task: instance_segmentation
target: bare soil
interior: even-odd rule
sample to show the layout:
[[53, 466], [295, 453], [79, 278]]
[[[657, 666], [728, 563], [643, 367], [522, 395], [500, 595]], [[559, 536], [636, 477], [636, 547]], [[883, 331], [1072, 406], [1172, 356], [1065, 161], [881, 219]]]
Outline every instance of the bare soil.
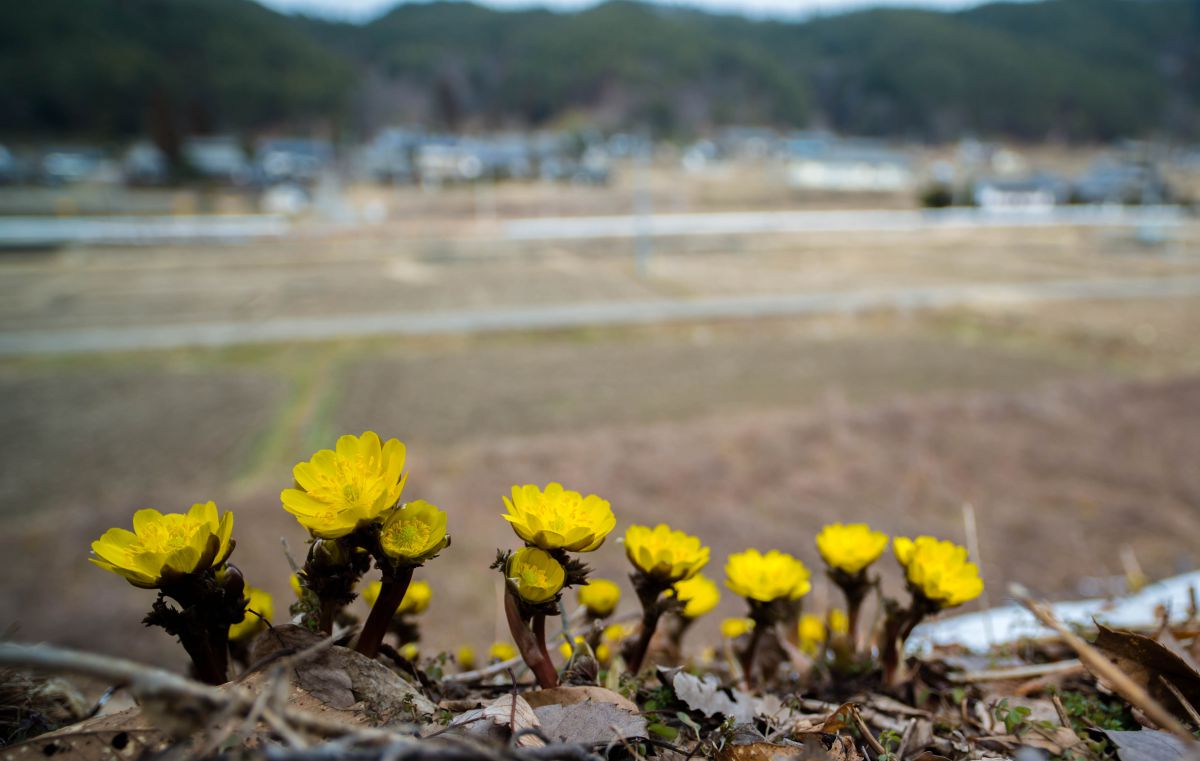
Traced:
[[[620, 524], [665, 520], [700, 534], [713, 545], [712, 576], [720, 577], [724, 556], [749, 545], [789, 549], [818, 569], [812, 538], [824, 521], [864, 519], [896, 533], [927, 532], [962, 540], [962, 503], [977, 510], [984, 572], [994, 600], [1014, 579], [1055, 597], [1080, 594], [1080, 582], [1122, 573], [1117, 551], [1128, 543], [1152, 577], [1195, 566], [1200, 504], [1200, 361], [1192, 340], [1199, 310], [1189, 301], [1060, 306], [1039, 313], [951, 312], [926, 317], [786, 321], [435, 341], [383, 341], [216, 352], [183, 352], [80, 359], [11, 361], [0, 366], [0, 454], [3, 458], [0, 610], [21, 639], [44, 639], [178, 665], [177, 646], [138, 623], [153, 598], [86, 563], [87, 543], [143, 505], [173, 510], [210, 497], [237, 514], [235, 559], [252, 582], [288, 600], [281, 535], [302, 553], [304, 533], [279, 507], [278, 490], [290, 484], [290, 465], [343, 432], [372, 428], [410, 443], [409, 496], [427, 498], [450, 510], [454, 545], [423, 572], [437, 595], [425, 622], [430, 651], [468, 642], [482, 648], [497, 632], [494, 574], [485, 570], [496, 548], [516, 544], [499, 514], [501, 497], [513, 483], [558, 481], [611, 499]], [[604, 575], [624, 576], [621, 546], [613, 540], [590, 558]], [[812, 599], [820, 606], [830, 590], [818, 581]], [[718, 615], [737, 614], [738, 604], [726, 599]], [[712, 636], [710, 621], [696, 640]]]

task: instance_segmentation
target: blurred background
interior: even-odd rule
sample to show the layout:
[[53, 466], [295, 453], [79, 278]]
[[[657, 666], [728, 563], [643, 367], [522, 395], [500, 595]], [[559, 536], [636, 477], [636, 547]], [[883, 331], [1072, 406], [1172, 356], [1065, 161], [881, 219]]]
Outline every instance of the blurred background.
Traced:
[[[668, 521], [711, 542], [716, 579], [729, 553], [750, 546], [794, 551], [820, 576], [813, 538], [823, 522], [865, 520], [886, 531], [974, 541], [994, 603], [1012, 580], [1058, 598], [1121, 592], [1130, 581], [1195, 568], [1200, 538], [1200, 7], [1192, 0], [1081, 0], [872, 8], [869, 3], [729, 0], [692, 7], [625, 1], [515, 9], [509, 4], [214, 0], [41, 0], [0, 10], [0, 296], [0, 627], [21, 640], [39, 639], [181, 664], [182, 650], [139, 622], [153, 597], [86, 563], [90, 541], [143, 506], [174, 512], [210, 498], [236, 514], [234, 563], [287, 607], [284, 537], [300, 557], [305, 535], [278, 502], [295, 463], [344, 434], [371, 429], [409, 444], [408, 498], [424, 497], [449, 511], [453, 547], [422, 571], [436, 595], [425, 622], [427, 652], [489, 643], [498, 631], [494, 550], [517, 542], [498, 514], [511, 484], [558, 482], [611, 500], [619, 523]], [[624, 553], [614, 540], [590, 557], [602, 575], [624, 579]], [[832, 596], [828, 582], [816, 582], [813, 608]], [[973, 506], [977, 532], [964, 528], [964, 505]], [[741, 613], [728, 594], [718, 615]]]

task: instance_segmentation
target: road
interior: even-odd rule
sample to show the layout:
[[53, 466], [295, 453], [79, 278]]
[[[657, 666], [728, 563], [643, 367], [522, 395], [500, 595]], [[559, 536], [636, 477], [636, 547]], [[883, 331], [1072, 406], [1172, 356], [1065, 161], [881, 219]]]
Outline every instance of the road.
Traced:
[[1066, 280], [805, 292], [778, 296], [652, 300], [484, 310], [398, 312], [307, 318], [282, 318], [111, 328], [11, 331], [0, 336], [0, 356], [83, 353], [228, 346], [261, 343], [307, 341], [376, 336], [407, 336], [630, 325], [717, 319], [739, 319], [845, 313], [882, 309], [916, 310], [969, 305], [1003, 305], [1055, 301], [1194, 297], [1200, 295], [1200, 275], [1096, 280]]
[[919, 232], [941, 229], [1037, 228], [1067, 226], [1089, 227], [1168, 226], [1183, 224], [1186, 218], [1182, 208], [1171, 206], [1138, 207], [1068, 206], [1044, 210], [1002, 212], [973, 208], [955, 208], [920, 210], [842, 210], [657, 214], [640, 217], [634, 215], [514, 219], [503, 223], [504, 237], [510, 240], [535, 240], [685, 236], [821, 232]]

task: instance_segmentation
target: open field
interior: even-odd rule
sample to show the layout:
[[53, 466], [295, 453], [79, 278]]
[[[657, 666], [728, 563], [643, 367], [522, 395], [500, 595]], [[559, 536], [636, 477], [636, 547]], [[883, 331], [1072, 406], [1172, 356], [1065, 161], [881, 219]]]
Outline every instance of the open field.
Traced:
[[[1200, 540], [1200, 297], [1144, 296], [1092, 301], [966, 301], [952, 308], [836, 310], [803, 316], [415, 337], [377, 337], [161, 351], [8, 357], [0, 361], [1, 554], [0, 626], [17, 626], [20, 635], [179, 663], [173, 644], [137, 623], [153, 598], [86, 563], [88, 542], [144, 505], [174, 510], [210, 498], [237, 514], [235, 560], [252, 582], [288, 599], [281, 536], [299, 553], [305, 536], [277, 502], [294, 463], [344, 433], [371, 428], [409, 443], [409, 496], [427, 498], [450, 510], [454, 547], [427, 570], [437, 596], [427, 629], [444, 648], [465, 640], [481, 646], [493, 637], [495, 580], [486, 568], [496, 547], [514, 544], [497, 512], [511, 483], [559, 481], [609, 497], [623, 525], [669, 519], [713, 542], [715, 577], [726, 554], [752, 543], [792, 549], [815, 567], [812, 535], [827, 520], [862, 518], [896, 532], [924, 531], [962, 539], [962, 503], [978, 511], [985, 578], [996, 596], [1013, 580], [1061, 597], [1090, 591], [1122, 571], [1117, 553], [1128, 543], [1151, 576], [1194, 567]], [[1200, 275], [1200, 228], [1192, 221], [1173, 240], [1150, 242], [1131, 229], [950, 230], [903, 235], [873, 232], [655, 238], [645, 276], [637, 275], [631, 240], [511, 242], [490, 236], [501, 224], [459, 219], [444, 230], [418, 234], [407, 221], [342, 232], [302, 226], [292, 238], [248, 245], [63, 250], [0, 256], [0, 334], [303, 320], [585, 306], [817, 295], [828, 298], [865, 291], [1077, 283], [1192, 282]], [[592, 558], [603, 574], [622, 574], [621, 546], [612, 541]]]
[[[493, 549], [513, 541], [497, 516], [500, 495], [514, 482], [560, 480], [610, 497], [622, 521], [669, 519], [711, 539], [716, 560], [748, 543], [790, 547], [815, 564], [810, 537], [825, 519], [866, 518], [892, 531], [923, 530], [961, 539], [961, 503], [977, 505], [987, 580], [997, 592], [1014, 579], [1056, 595], [1078, 594], [1080, 578], [1119, 574], [1118, 549], [1131, 543], [1149, 573], [1165, 574], [1196, 563], [1200, 388], [1200, 309], [1190, 300], [999, 312], [954, 311], [894, 320], [886, 316], [753, 322], [450, 340], [353, 342], [240, 350], [9, 361], [0, 366], [5, 477], [0, 502], [8, 528], [0, 542], [8, 567], [0, 586], [6, 618], [26, 636], [120, 652], [136, 641], [139, 652], [165, 662], [179, 659], [169, 642], [137, 625], [149, 597], [85, 563], [86, 543], [106, 527], [124, 523], [135, 506], [179, 507], [208, 497], [237, 512], [238, 562], [251, 580], [287, 598], [280, 535], [299, 551], [303, 534], [277, 504], [293, 462], [342, 433], [372, 427], [410, 443], [410, 495], [426, 497], [451, 510], [456, 540], [449, 556], [428, 569], [440, 603], [429, 612], [429, 631], [443, 641], [483, 643], [492, 636], [494, 586], [485, 568]], [[604, 573], [621, 574], [620, 545], [609, 544], [593, 560]], [[80, 614], [94, 616], [98, 626], [85, 632], [71, 626]]]

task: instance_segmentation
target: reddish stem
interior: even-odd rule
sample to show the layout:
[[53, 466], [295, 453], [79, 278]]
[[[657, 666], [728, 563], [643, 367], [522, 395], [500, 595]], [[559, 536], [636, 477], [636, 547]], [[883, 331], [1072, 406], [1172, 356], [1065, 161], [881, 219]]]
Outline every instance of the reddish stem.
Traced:
[[740, 660], [743, 671], [744, 680], [748, 689], [752, 689], [755, 685], [754, 672], [754, 665], [755, 657], [763, 631], [766, 627], [766, 622], [755, 620], [755, 625], [751, 633], [751, 637], [744, 652]]
[[548, 655], [544, 641], [544, 615], [542, 617], [543, 636], [539, 637], [534, 634], [521, 616], [519, 603], [516, 594], [511, 585], [506, 585], [505, 599], [504, 603], [506, 618], [514, 641], [525, 662], [533, 672], [541, 688], [546, 689], [558, 686], [558, 674]]
[[380, 646], [394, 616], [403, 599], [411, 581], [413, 573], [413, 567], [406, 567], [397, 571], [395, 575], [384, 579], [378, 596], [365, 624], [355, 649], [370, 658], [374, 658], [378, 654]]
[[532, 632], [539, 649], [543, 657], [549, 662], [551, 658], [547, 645], [545, 631], [546, 617], [544, 614], [535, 614], [532, 619]]

